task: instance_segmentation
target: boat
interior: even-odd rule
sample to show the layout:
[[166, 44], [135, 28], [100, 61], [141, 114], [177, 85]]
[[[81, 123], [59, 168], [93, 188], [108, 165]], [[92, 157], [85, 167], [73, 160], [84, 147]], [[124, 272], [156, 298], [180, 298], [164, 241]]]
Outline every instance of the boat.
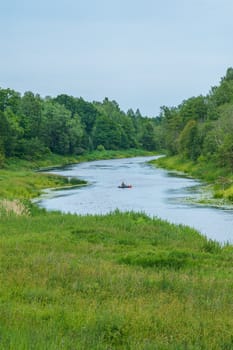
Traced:
[[123, 188], [121, 189], [128, 188], [132, 188], [132, 185], [128, 184], [128, 185], [123, 182], [122, 181], [121, 185], [118, 186], [118, 188]]

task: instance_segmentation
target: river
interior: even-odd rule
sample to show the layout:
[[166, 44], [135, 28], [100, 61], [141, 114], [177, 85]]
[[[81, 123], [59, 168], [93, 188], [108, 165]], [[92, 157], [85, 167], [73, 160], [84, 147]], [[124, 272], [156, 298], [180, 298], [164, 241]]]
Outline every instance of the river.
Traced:
[[[184, 224], [193, 227], [209, 238], [222, 243], [233, 243], [233, 209], [216, 208], [202, 205], [194, 204], [186, 199], [200, 197], [201, 182], [152, 166], [146, 162], [157, 157], [136, 157], [131, 158], [86, 162], [61, 168], [52, 169], [50, 172], [66, 176], [70, 178], [75, 177], [89, 181], [88, 185], [69, 189], [53, 190], [48, 190], [36, 201], [40, 206], [49, 210], [56, 210], [84, 215], [87, 214], [105, 214], [115, 210], [143, 212], [152, 217], [159, 217], [173, 223], [180, 224]], [[118, 188], [122, 181], [133, 185], [131, 189], [122, 189]]]

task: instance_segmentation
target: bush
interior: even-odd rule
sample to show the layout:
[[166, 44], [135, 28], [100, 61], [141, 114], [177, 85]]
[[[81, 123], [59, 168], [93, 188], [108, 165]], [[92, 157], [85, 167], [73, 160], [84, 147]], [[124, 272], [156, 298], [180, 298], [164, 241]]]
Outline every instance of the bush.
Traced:
[[105, 147], [101, 144], [102, 145], [98, 145], [96, 149], [99, 151], [105, 151]]

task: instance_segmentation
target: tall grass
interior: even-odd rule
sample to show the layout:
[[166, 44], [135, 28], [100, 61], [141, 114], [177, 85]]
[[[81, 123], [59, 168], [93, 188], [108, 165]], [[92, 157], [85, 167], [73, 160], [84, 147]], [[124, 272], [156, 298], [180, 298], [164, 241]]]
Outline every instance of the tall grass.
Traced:
[[142, 214], [116, 212], [105, 216], [87, 216], [83, 217], [69, 214], [49, 213], [32, 208], [30, 216], [2, 216], [0, 223], [0, 337], [0, 349], [9, 349], [155, 349], [231, 349], [233, 345], [232, 331], [233, 327], [232, 308], [232, 266], [233, 248], [229, 246], [221, 247], [215, 242], [211, 242], [190, 228], [172, 225], [157, 219], [151, 219]]
[[13, 214], [19, 216], [25, 215], [29, 215], [29, 208], [25, 206], [22, 202], [18, 200], [13, 200], [3, 199], [1, 200], [0, 201], [0, 216], [10, 215]]

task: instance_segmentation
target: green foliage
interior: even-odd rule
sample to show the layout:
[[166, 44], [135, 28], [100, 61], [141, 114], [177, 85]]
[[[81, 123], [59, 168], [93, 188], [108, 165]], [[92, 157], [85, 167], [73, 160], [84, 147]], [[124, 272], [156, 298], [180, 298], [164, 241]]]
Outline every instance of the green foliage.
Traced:
[[0, 168], [2, 168], [4, 164], [5, 159], [5, 155], [2, 149], [2, 146], [0, 146]]
[[200, 144], [200, 139], [198, 133], [198, 131], [197, 122], [193, 120], [190, 120], [185, 126], [181, 133], [180, 134], [178, 140], [178, 149], [181, 154], [186, 157], [192, 160], [196, 160], [200, 154], [201, 145]]
[[161, 109], [161, 115], [160, 115], [162, 127], [162, 140], [163, 148], [167, 150], [171, 155], [177, 154], [178, 144], [178, 138], [183, 126], [183, 122], [181, 117], [178, 112], [178, 109], [173, 107], [174, 108], [169, 108], [165, 106], [164, 105]]
[[224, 104], [229, 103], [233, 101], [233, 80], [230, 80], [222, 79], [221, 84], [217, 87], [212, 88], [211, 92], [211, 96], [212, 102], [213, 100], [216, 105], [216, 106], [220, 106]]
[[[205, 163], [206, 173], [210, 174], [207, 169], [210, 162], [210, 168], [214, 162], [217, 169], [213, 169], [215, 173], [227, 171], [229, 177], [233, 168], [233, 80], [233, 68], [228, 68], [225, 76], [221, 80], [219, 86], [211, 88], [210, 93], [206, 96], [192, 97], [184, 101], [177, 107], [170, 108], [163, 106], [161, 109], [160, 120], [159, 124], [155, 126], [155, 133], [161, 141], [158, 143], [161, 149], [165, 149], [168, 154], [173, 156], [178, 154], [185, 162], [194, 161], [199, 168], [199, 159], [205, 159]], [[212, 179], [217, 178], [212, 175]]]
[[93, 135], [94, 144], [95, 148], [100, 144], [104, 146], [104, 148], [109, 150], [111, 149], [115, 150], [120, 148], [121, 138], [121, 136], [119, 128], [116, 122], [104, 115], [97, 118], [94, 130]]
[[46, 155], [50, 153], [50, 152], [49, 148], [45, 146], [43, 142], [37, 137], [33, 138], [27, 139], [22, 139], [18, 142], [16, 155], [19, 155], [25, 159], [30, 160], [35, 159], [33, 160], [44, 158]]
[[15, 113], [17, 112], [20, 104], [20, 94], [17, 92], [11, 89], [4, 89], [0, 88], [0, 111], [4, 112], [7, 108], [9, 108]]
[[150, 151], [155, 150], [157, 145], [156, 143], [155, 136], [155, 129], [153, 123], [147, 120], [143, 123], [143, 133], [140, 140], [143, 147], [144, 148]]
[[7, 157], [14, 156], [16, 153], [17, 145], [19, 141], [20, 138], [22, 137], [23, 131], [19, 124], [17, 116], [12, 112], [12, 110], [7, 108], [4, 112], [0, 112], [0, 144], [2, 151], [3, 154]]
[[21, 117], [20, 120], [20, 124], [22, 127], [24, 131], [24, 136], [25, 138], [29, 138], [40, 137], [42, 132], [42, 124], [43, 120], [42, 115], [42, 101], [39, 95], [34, 95], [32, 92], [28, 91], [30, 92], [25, 92], [25, 93], [21, 99], [20, 109], [20, 113]]
[[99, 151], [105, 151], [105, 147], [101, 144], [99, 145], [98, 145], [96, 149]]
[[223, 140], [223, 142], [219, 148], [219, 155], [220, 161], [222, 165], [229, 166], [233, 171], [233, 134], [226, 134]]
[[155, 131], [154, 126], [156, 123], [154, 119], [143, 118], [139, 110], [135, 112], [126, 113], [122, 111], [116, 101], [111, 101], [105, 98], [103, 102], [88, 102], [83, 99], [63, 94], [59, 95], [55, 98], [47, 97], [44, 99], [30, 91], [25, 92], [23, 96], [13, 90], [0, 88], [0, 137], [1, 163], [7, 158], [16, 156], [22, 159], [26, 159], [35, 160], [43, 158], [45, 154], [52, 153], [62, 155], [80, 155], [92, 151], [101, 145], [108, 150], [120, 150], [134, 148], [143, 148], [147, 150], [151, 150], [158, 149], [158, 143], [154, 142], [155, 138]]
[[193, 97], [185, 101], [181, 104], [179, 109], [179, 113], [184, 123], [187, 123], [190, 119], [199, 121], [203, 121], [202, 122], [206, 119], [207, 115], [208, 106], [204, 97], [203, 96], [199, 96], [197, 97]]

